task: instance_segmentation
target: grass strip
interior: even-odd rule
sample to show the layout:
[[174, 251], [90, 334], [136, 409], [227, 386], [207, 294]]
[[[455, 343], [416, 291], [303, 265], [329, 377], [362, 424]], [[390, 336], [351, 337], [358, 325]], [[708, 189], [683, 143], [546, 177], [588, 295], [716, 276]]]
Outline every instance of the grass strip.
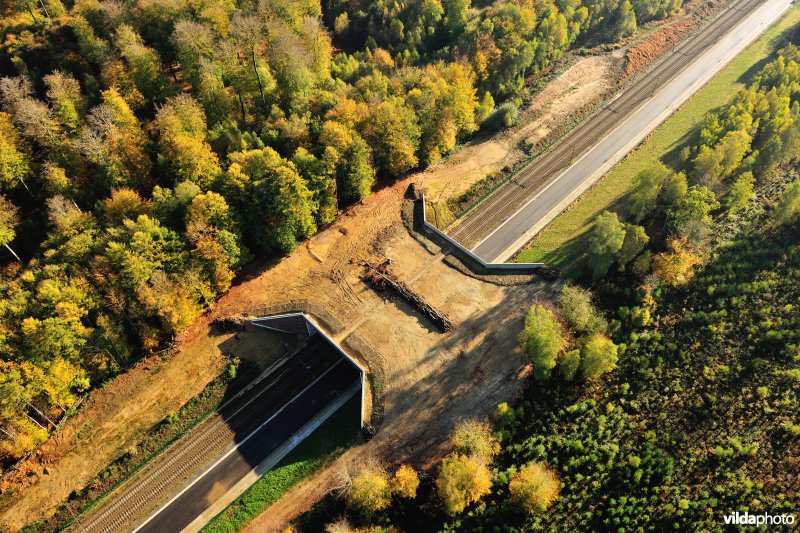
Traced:
[[717, 108], [720, 102], [728, 102], [780, 47], [800, 23], [800, 5], [795, 5], [775, 24], [724, 68], [623, 161], [597, 182], [591, 189], [546, 227], [513, 258], [512, 262], [542, 262], [561, 269], [566, 277], [574, 278], [582, 275], [585, 265], [586, 234], [596, 216], [606, 209], [626, 215], [625, 198], [632, 186], [635, 177], [642, 169], [659, 160], [668, 165], [675, 165], [679, 160], [680, 149], [696, 132], [698, 124], [707, 113]]

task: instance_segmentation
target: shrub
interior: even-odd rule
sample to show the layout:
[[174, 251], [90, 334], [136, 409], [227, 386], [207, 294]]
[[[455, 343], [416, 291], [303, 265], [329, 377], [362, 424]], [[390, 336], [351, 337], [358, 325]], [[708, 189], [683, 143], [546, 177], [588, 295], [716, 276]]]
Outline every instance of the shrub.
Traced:
[[481, 125], [484, 130], [491, 131], [496, 131], [501, 129], [510, 127], [518, 123], [519, 119], [519, 112], [514, 103], [509, 101], [502, 104], [493, 110]]

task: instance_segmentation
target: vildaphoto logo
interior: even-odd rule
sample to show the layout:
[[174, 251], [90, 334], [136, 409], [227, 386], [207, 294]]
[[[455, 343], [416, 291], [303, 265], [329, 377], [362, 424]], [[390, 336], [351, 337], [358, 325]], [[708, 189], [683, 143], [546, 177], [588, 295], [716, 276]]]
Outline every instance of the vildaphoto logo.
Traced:
[[768, 513], [752, 514], [746, 511], [742, 513], [737, 511], [723, 516], [725, 525], [753, 525], [757, 526], [766, 525], [792, 525], [795, 521], [795, 516], [791, 514], [772, 515]]

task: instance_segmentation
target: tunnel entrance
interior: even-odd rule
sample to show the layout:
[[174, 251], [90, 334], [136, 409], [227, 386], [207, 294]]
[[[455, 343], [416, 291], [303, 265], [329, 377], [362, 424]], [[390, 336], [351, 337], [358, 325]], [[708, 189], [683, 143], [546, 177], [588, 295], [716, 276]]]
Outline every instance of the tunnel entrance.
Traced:
[[135, 529], [144, 532], [180, 531], [188, 527], [193, 530], [200, 528], [284, 457], [323, 423], [353, 399], [358, 398], [361, 403], [361, 426], [363, 421], [364, 370], [309, 317], [302, 312], [255, 319], [250, 323], [258, 327], [298, 336], [301, 340], [294, 350], [274, 363], [249, 385], [243, 393], [222, 406], [218, 413], [235, 433], [235, 443], [208, 465]]

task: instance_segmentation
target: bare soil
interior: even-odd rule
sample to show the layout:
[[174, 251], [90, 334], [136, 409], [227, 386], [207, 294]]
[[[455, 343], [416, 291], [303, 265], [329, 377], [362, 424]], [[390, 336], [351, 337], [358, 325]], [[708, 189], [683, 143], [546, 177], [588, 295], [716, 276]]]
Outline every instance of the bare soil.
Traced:
[[429, 201], [436, 203], [460, 194], [476, 182], [501, 169], [515, 166], [528, 156], [519, 147], [524, 143], [535, 145], [546, 140], [550, 134], [561, 130], [589, 105], [600, 100], [616, 87], [623, 61], [620, 57], [609, 54], [579, 58], [565, 71], [545, 86], [521, 113], [519, 125], [483, 141], [470, 144], [446, 160], [416, 175], [415, 179], [427, 186]]
[[[48, 515], [75, 490], [81, 489], [111, 461], [134, 447], [147, 431], [203, 389], [222, 370], [223, 352], [252, 358], [252, 345], [235, 342], [233, 333], [216, 334], [209, 324], [218, 317], [261, 314], [262, 310], [287, 304], [305, 308], [312, 314], [321, 309], [335, 326], [329, 333], [348, 346], [367, 346], [371, 349], [352, 353], [385, 381], [384, 420], [374, 439], [347, 452], [331, 467], [295, 489], [269, 510], [270, 523], [264, 517], [253, 526], [262, 532], [312, 506], [335, 482], [337, 471], [363, 455], [387, 456], [425, 468], [435, 463], [446, 451], [446, 436], [460, 419], [488, 415], [497, 403], [509, 400], [519, 391], [526, 368], [515, 343], [524, 312], [536, 298], [546, 298], [553, 287], [542, 283], [505, 288], [471, 278], [442, 262], [442, 254], [429, 251], [409, 235], [400, 218], [404, 191], [412, 181], [423, 182], [435, 200], [458, 194], [489, 173], [520, 161], [525, 155], [518, 147], [525, 140], [534, 144], [573, 119], [581, 109], [615, 86], [623, 65], [620, 54], [581, 58], [540, 92], [521, 115], [521, 125], [490, 139], [468, 145], [449, 160], [379, 191], [283, 259], [251, 267], [250, 274], [219, 301], [215, 309], [197, 320], [179, 341], [178, 351], [168, 360], [152, 357], [92, 393], [86, 405], [6, 483], [0, 527], [14, 530]], [[447, 334], [438, 333], [432, 324], [401, 301], [374, 292], [361, 281], [361, 260], [379, 261], [392, 258], [392, 269], [400, 279], [454, 321], [456, 328]]]
[[699, 23], [698, 19], [690, 18], [685, 18], [668, 25], [663, 26], [629, 48], [625, 55], [626, 61], [625, 65], [624, 78], [628, 78], [647, 67], [656, 59], [668, 51], [693, 31]]

